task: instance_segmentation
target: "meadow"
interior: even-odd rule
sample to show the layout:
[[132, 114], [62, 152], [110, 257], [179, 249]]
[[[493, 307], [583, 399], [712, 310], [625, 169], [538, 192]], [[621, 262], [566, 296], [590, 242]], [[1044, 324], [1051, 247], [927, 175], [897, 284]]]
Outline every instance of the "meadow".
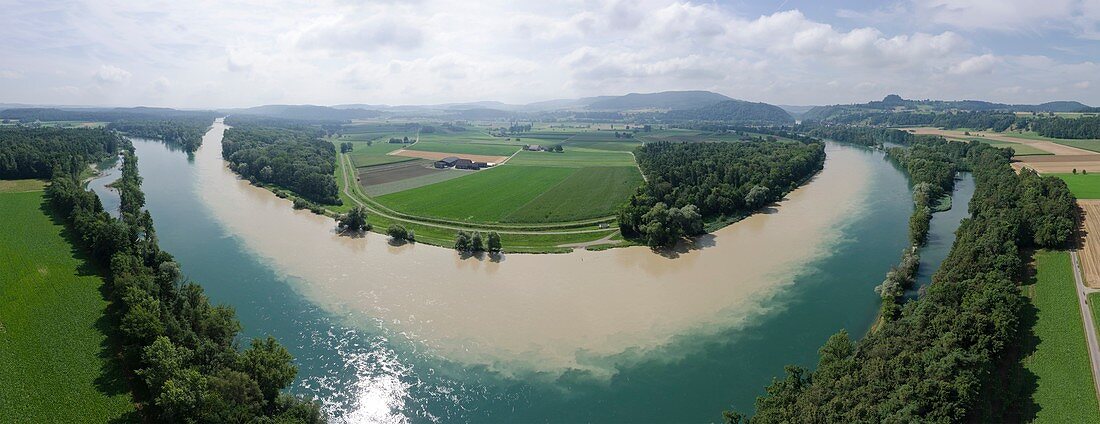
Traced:
[[489, 144], [454, 141], [430, 141], [422, 139], [420, 141], [405, 148], [411, 150], [450, 153], [458, 155], [464, 154], [492, 156], [509, 156], [518, 151], [523, 146], [503, 144]]
[[[390, 152], [401, 149], [405, 145], [385, 142], [373, 142], [370, 146], [366, 142], [358, 141], [352, 141], [353, 150], [348, 155], [357, 168], [367, 167], [416, 160], [414, 158], [399, 156], [389, 155]], [[338, 145], [341, 140], [333, 140]]]
[[[110, 359], [105, 312], [108, 305], [101, 292], [104, 281], [79, 251], [65, 239], [65, 229], [44, 212], [44, 200], [42, 191], [0, 192], [0, 260], [0, 343], [0, 421], [47, 422], [104, 422], [123, 419], [134, 410], [126, 385]], [[31, 182], [11, 184], [5, 181], [5, 188], [34, 186]]]
[[[502, 166], [473, 173], [465, 177], [378, 197], [378, 201], [392, 209], [414, 215], [441, 217], [464, 221], [501, 222], [509, 215], [571, 175], [576, 169], [556, 167], [535, 167]], [[583, 205], [575, 205], [570, 208], [583, 208]]]
[[1081, 199], [1100, 199], [1100, 175], [1094, 174], [1070, 174], [1053, 174], [1064, 180], [1069, 188], [1076, 198]]
[[1093, 382], [1088, 353], [1069, 255], [1066, 251], [1041, 251], [1034, 254], [1035, 277], [1023, 290], [1035, 311], [1036, 319], [1031, 329], [1035, 350], [1023, 360], [1024, 367], [1036, 377], [1036, 386], [1032, 398], [1038, 409], [1035, 413], [1035, 422], [1100, 422], [1100, 411]]

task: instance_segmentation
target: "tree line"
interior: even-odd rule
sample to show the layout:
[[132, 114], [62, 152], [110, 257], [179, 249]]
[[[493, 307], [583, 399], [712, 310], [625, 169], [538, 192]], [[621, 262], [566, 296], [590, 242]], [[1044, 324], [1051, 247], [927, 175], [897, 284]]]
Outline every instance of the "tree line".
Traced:
[[635, 156], [647, 180], [619, 210], [618, 221], [624, 236], [643, 239], [650, 246], [669, 246], [684, 237], [701, 234], [704, 230], [704, 222], [747, 216], [768, 203], [779, 199], [822, 168], [825, 156], [823, 143], [744, 142], [740, 143], [676, 143], [663, 141], [644, 145], [636, 150]]
[[[1076, 202], [1063, 181], [1055, 177], [1042, 177], [1028, 170], [1017, 175], [1010, 166], [1010, 151], [972, 142], [967, 149], [964, 161], [975, 177], [976, 190], [969, 206], [970, 216], [959, 225], [953, 247], [925, 292], [918, 299], [905, 303], [895, 315], [883, 321], [876, 330], [855, 343], [844, 330], [832, 336], [819, 351], [817, 369], [812, 372], [797, 366], [787, 366], [785, 378], [776, 379], [755, 402], [756, 414], [748, 421], [754, 423], [791, 422], [959, 422], [977, 419], [1011, 420], [1000, 411], [988, 411], [982, 395], [1000, 384], [997, 367], [1019, 339], [1020, 310], [1024, 302], [1015, 282], [1023, 270], [1022, 249], [1064, 246], [1071, 239]], [[746, 417], [735, 412], [725, 413], [727, 422], [742, 422]]]
[[222, 142], [222, 156], [229, 164], [230, 169], [254, 183], [271, 184], [288, 189], [300, 196], [311, 201], [326, 204], [341, 204], [334, 176], [336, 164], [336, 150], [332, 143], [321, 138], [322, 130], [313, 127], [289, 125], [278, 127], [259, 126], [246, 122], [237, 122], [237, 126], [226, 130]]
[[114, 133], [105, 129], [79, 128], [65, 129], [59, 128], [0, 127], [0, 179], [51, 178], [55, 172], [75, 176], [85, 169], [89, 163], [100, 161], [118, 153], [128, 142]]
[[120, 218], [116, 219], [106, 212], [94, 192], [86, 191], [75, 177], [58, 172], [45, 191], [52, 207], [107, 273], [107, 292], [112, 304], [107, 313], [117, 330], [118, 359], [130, 381], [138, 412], [146, 422], [291, 422], [314, 423], [323, 421], [317, 404], [282, 392], [294, 380], [297, 370], [288, 351], [272, 337], [254, 339], [242, 351], [236, 339], [241, 327], [232, 307], [211, 304], [200, 286], [186, 279], [171, 255], [159, 249], [152, 219], [144, 204], [136, 157], [126, 151], [120, 179], [113, 184], [120, 194]]
[[203, 136], [210, 127], [213, 120], [202, 117], [197, 118], [181, 118], [169, 120], [121, 120], [109, 123], [106, 128], [125, 133], [131, 136], [142, 138], [159, 139], [170, 145], [178, 147], [188, 152], [193, 152], [201, 146]]
[[[957, 111], [941, 113], [913, 112], [896, 112], [884, 113], [866, 112], [846, 114], [829, 118], [824, 121], [810, 122], [806, 125], [829, 124], [864, 125], [882, 127], [889, 126], [930, 126], [951, 129], [967, 128], [978, 130], [990, 130], [1000, 132], [1011, 130], [1033, 131], [1044, 137], [1071, 139], [1100, 139], [1100, 116], [1087, 116], [1068, 118], [1059, 116], [1029, 115], [1018, 115], [1014, 113], [995, 111]], [[846, 131], [862, 132], [869, 129], [857, 127], [838, 126], [821, 128], [831, 128], [842, 133]]]

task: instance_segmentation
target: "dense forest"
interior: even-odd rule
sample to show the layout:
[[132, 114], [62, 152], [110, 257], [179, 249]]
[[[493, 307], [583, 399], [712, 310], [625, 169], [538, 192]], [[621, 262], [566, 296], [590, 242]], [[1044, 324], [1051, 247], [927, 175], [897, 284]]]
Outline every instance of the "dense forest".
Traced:
[[252, 340], [246, 349], [241, 350], [237, 340], [241, 326], [232, 307], [211, 305], [200, 286], [186, 279], [171, 255], [160, 250], [150, 214], [145, 210], [135, 156], [127, 152], [124, 158], [121, 178], [113, 185], [120, 193], [120, 219], [113, 218], [105, 211], [95, 193], [85, 190], [76, 178], [58, 172], [45, 192], [57, 214], [63, 218], [78, 240], [107, 271], [108, 282], [106, 291], [113, 304], [107, 312], [117, 329], [115, 348], [120, 350], [118, 357], [131, 385], [143, 422], [267, 422], [312, 423], [323, 421], [317, 404], [281, 392], [294, 380], [297, 370], [288, 351], [272, 337]]
[[886, 143], [890, 143], [908, 146], [914, 135], [904, 131], [886, 128], [842, 126], [820, 126], [818, 127], [809, 127], [808, 135], [820, 139], [827, 139], [846, 143], [857, 144], [871, 147], [884, 145]]
[[0, 179], [51, 178], [55, 171], [68, 175], [77, 175], [86, 167], [88, 163], [97, 162], [117, 153], [127, 142], [113, 132], [102, 129], [82, 128], [78, 129], [11, 127], [0, 127]]
[[257, 125], [242, 121], [235, 121], [238, 126], [226, 130], [222, 142], [224, 159], [228, 161], [230, 168], [246, 179], [256, 183], [271, 184], [288, 189], [311, 201], [326, 204], [340, 204], [334, 175], [336, 164], [336, 152], [333, 144], [321, 138], [323, 131], [314, 127], [291, 124], [280, 128]]
[[65, 121], [106, 122], [108, 129], [119, 131], [135, 137], [158, 139], [190, 152], [195, 150], [201, 145], [202, 137], [215, 118], [215, 113], [207, 111], [183, 111], [171, 109], [138, 107], [138, 108], [92, 109], [68, 109], [34, 108], [12, 109], [0, 111], [0, 118], [17, 120], [21, 123], [32, 125], [38, 121]]
[[170, 120], [121, 120], [109, 123], [106, 128], [128, 134], [133, 137], [159, 139], [170, 145], [178, 147], [188, 152], [193, 152], [201, 146], [203, 136], [214, 121], [201, 116], [196, 118], [181, 118]]
[[1096, 116], [1089, 117], [1084, 116], [1077, 118], [1066, 118], [1058, 117], [1042, 119], [1035, 119], [1031, 121], [1031, 129], [1043, 136], [1056, 138], [1077, 139], [1100, 139], [1100, 117]]
[[[756, 402], [756, 414], [749, 421], [755, 423], [801, 422], [959, 422], [972, 420], [981, 415], [985, 420], [1011, 421], [1010, 411], [991, 411], [982, 396], [983, 389], [1002, 383], [994, 371], [1018, 337], [1019, 312], [1024, 303], [1015, 282], [1024, 266], [1020, 250], [1035, 247], [1060, 247], [1070, 241], [1076, 202], [1063, 181], [1054, 177], [1041, 177], [1032, 172], [1015, 173], [1009, 165], [1010, 152], [974, 142], [966, 148], [964, 163], [975, 174], [976, 190], [969, 207], [970, 215], [958, 228], [954, 245], [922, 296], [901, 306], [900, 311], [856, 343], [843, 331], [831, 337], [822, 348], [815, 372], [788, 365], [785, 378], [776, 380]], [[745, 417], [729, 412], [726, 421], [739, 422]], [[1002, 399], [1003, 405], [1010, 408], [1012, 399]]]
[[646, 144], [636, 150], [637, 161], [648, 179], [619, 211], [619, 223], [624, 235], [643, 239], [649, 246], [668, 246], [684, 237], [703, 233], [704, 221], [745, 216], [786, 194], [822, 168], [825, 156], [823, 143], [760, 142], [737, 143], [685, 143], [659, 142]]

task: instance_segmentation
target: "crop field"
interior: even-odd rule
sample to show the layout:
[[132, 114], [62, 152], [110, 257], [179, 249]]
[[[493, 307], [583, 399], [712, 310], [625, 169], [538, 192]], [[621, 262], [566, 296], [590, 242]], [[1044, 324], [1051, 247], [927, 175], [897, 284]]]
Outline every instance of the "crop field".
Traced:
[[1012, 148], [1015, 156], [1051, 155], [1054, 153], [1045, 151], [1030, 145], [1017, 143], [994, 141], [983, 139], [974, 138], [972, 139], [994, 147], [1001, 148]]
[[1100, 152], [1100, 140], [1078, 140], [1062, 139], [1058, 139], [1054, 141], [1055, 143], [1080, 149], [1082, 149], [1094, 152]]
[[1083, 230], [1083, 247], [1080, 252], [1079, 259], [1086, 285], [1095, 288], [1100, 288], [1100, 200], [1082, 200], [1078, 199], [1078, 206], [1082, 212]]
[[441, 217], [459, 220], [490, 222], [499, 222], [544, 192], [563, 181], [577, 170], [568, 168], [545, 167], [502, 166], [473, 173], [465, 177], [378, 197], [377, 200], [392, 209], [415, 215]]
[[464, 154], [490, 156], [510, 156], [523, 146], [502, 144], [490, 144], [459, 142], [431, 141], [427, 141], [422, 138], [421, 141], [407, 147], [406, 150], [411, 150], [437, 152], [455, 154]]
[[44, 188], [45, 182], [41, 180], [29, 179], [22, 180], [0, 180], [0, 193], [12, 193], [34, 191], [39, 191]]
[[1077, 199], [1100, 199], [1100, 174], [1070, 174], [1053, 174], [1064, 180], [1071, 191]]
[[1042, 251], [1034, 253], [1035, 278], [1023, 290], [1035, 312], [1035, 321], [1031, 328], [1031, 334], [1025, 335], [1027, 344], [1034, 344], [1034, 351], [1024, 359], [1024, 367], [1036, 376], [1036, 387], [1032, 397], [1039, 410], [1035, 411], [1035, 422], [1100, 422], [1100, 409], [1094, 387], [1087, 348], [1071, 265], [1068, 253], [1063, 251]]
[[1, 421], [44, 422], [106, 422], [124, 419], [134, 409], [122, 377], [108, 359], [105, 313], [107, 303], [100, 291], [104, 281], [63, 236], [64, 229], [43, 212], [43, 192], [0, 192], [0, 249], [0, 332], [0, 415]]
[[419, 159], [412, 161], [378, 166], [370, 168], [359, 169], [358, 175], [360, 184], [365, 192], [372, 196], [378, 196], [416, 188], [468, 175], [473, 172], [450, 169], [437, 169], [432, 166], [432, 161]]
[[573, 221], [600, 215], [610, 215], [622, 204], [626, 202], [629, 197], [642, 182], [641, 174], [634, 167], [594, 167], [580, 168], [560, 183], [533, 199], [517, 210], [508, 215], [504, 220], [515, 222], [552, 222]]
[[612, 167], [616, 166], [635, 167], [635, 162], [633, 156], [627, 153], [576, 149], [566, 148], [562, 153], [548, 152], [521, 151], [506, 164], [510, 166], [522, 165], [527, 166], [553, 166], [577, 168], [584, 167]]
[[[369, 146], [364, 142], [352, 142], [353, 150], [347, 154], [357, 168], [368, 167], [406, 161], [414, 160], [414, 158], [390, 155], [388, 153], [402, 148], [403, 144], [393, 144], [384, 142], [374, 142]], [[337, 144], [342, 141], [334, 140]]]

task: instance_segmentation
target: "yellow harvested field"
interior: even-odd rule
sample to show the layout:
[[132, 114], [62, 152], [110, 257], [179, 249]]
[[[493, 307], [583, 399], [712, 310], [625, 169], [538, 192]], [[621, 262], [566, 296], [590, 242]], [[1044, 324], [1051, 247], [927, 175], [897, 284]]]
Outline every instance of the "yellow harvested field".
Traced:
[[1088, 286], [1094, 288], [1100, 288], [1100, 200], [1078, 200], [1078, 204], [1083, 214], [1082, 219], [1083, 223], [1082, 228], [1083, 247], [1080, 252], [1081, 267]]
[[426, 159], [433, 160], [438, 160], [449, 157], [457, 157], [479, 162], [495, 163], [499, 164], [506, 160], [508, 156], [495, 156], [477, 155], [449, 153], [409, 150], [402, 149], [388, 153], [391, 155]]
[[975, 132], [970, 135], [966, 135], [965, 131], [951, 130], [946, 130], [935, 128], [912, 128], [907, 130], [914, 134], [938, 135], [953, 140], [968, 140], [971, 138], [979, 138], [994, 141], [1027, 145], [1057, 155], [1095, 155], [1095, 152], [1063, 145], [1048, 141], [1027, 139], [1019, 138], [991, 132]]
[[21, 192], [40, 191], [44, 189], [45, 181], [34, 179], [25, 179], [23, 180], [0, 180], [0, 193], [12, 193]]

